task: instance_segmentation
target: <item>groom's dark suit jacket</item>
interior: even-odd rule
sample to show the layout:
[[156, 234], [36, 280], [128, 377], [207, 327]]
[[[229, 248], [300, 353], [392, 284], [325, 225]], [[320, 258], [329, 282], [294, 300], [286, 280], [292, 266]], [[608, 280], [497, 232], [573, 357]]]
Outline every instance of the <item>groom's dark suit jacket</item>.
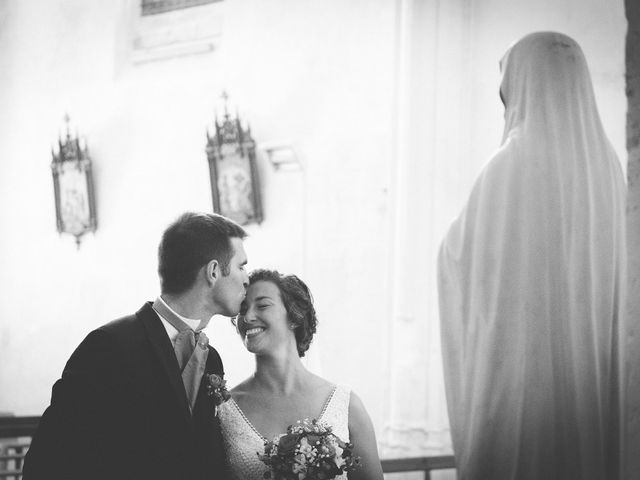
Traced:
[[[219, 425], [211, 398], [207, 396], [204, 378], [201, 386], [194, 411], [191, 415], [173, 347], [164, 326], [148, 302], [136, 314], [112, 322], [90, 333], [71, 356], [60, 379], [53, 386], [51, 404], [44, 413], [25, 460], [23, 480], [58, 479], [91, 479], [215, 480], [225, 478], [225, 458]], [[216, 350], [210, 347], [206, 373], [223, 373], [222, 361]]]

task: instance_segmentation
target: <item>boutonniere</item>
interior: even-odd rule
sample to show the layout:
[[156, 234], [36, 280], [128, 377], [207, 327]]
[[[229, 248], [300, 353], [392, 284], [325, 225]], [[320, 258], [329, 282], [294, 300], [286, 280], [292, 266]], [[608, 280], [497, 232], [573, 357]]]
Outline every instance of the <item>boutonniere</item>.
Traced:
[[223, 375], [213, 374], [206, 374], [207, 382], [207, 395], [213, 399], [215, 411], [213, 415], [217, 416], [219, 406], [231, 398], [230, 394], [226, 388], [226, 380], [224, 380]]

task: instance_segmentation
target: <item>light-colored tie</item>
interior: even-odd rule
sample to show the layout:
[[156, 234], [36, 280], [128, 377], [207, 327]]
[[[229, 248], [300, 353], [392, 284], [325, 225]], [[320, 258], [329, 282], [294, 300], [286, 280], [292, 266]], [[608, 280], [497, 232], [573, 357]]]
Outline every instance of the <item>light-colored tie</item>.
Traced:
[[164, 305], [160, 300], [156, 300], [153, 305], [154, 310], [169, 323], [179, 332], [174, 343], [174, 350], [176, 355], [189, 405], [192, 413], [196, 402], [197, 396], [201, 381], [206, 369], [206, 364], [209, 352], [208, 347], [208, 339], [205, 333], [200, 330], [207, 325], [200, 325], [196, 331], [192, 330], [188, 325], [173, 312]]

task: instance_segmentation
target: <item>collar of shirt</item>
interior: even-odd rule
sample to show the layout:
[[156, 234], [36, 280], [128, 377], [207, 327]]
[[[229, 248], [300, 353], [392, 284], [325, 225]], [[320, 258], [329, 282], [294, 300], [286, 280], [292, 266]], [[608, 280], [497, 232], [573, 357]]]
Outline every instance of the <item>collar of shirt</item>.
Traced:
[[[201, 322], [200, 320], [190, 319], [183, 316], [178, 313], [159, 296], [158, 299], [162, 303], [172, 312], [179, 318], [186, 323], [189, 327], [195, 331]], [[174, 343], [175, 339], [178, 334], [178, 330], [169, 323], [166, 319], [159, 315], [168, 336], [172, 343]]]

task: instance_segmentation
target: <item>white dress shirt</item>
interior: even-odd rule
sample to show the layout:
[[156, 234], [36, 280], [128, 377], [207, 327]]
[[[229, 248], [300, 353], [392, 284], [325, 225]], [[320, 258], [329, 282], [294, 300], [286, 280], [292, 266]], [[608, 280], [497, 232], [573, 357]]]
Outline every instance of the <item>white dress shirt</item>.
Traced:
[[[173, 309], [159, 296], [158, 300], [163, 304], [173, 313], [179, 318], [186, 323], [189, 327], [195, 331], [200, 324], [201, 320], [194, 319], [190, 319], [183, 316], [178, 313]], [[172, 343], [175, 343], [176, 336], [179, 334], [178, 330], [159, 314], [158, 315], [161, 320], [166, 331], [168, 336]]]

